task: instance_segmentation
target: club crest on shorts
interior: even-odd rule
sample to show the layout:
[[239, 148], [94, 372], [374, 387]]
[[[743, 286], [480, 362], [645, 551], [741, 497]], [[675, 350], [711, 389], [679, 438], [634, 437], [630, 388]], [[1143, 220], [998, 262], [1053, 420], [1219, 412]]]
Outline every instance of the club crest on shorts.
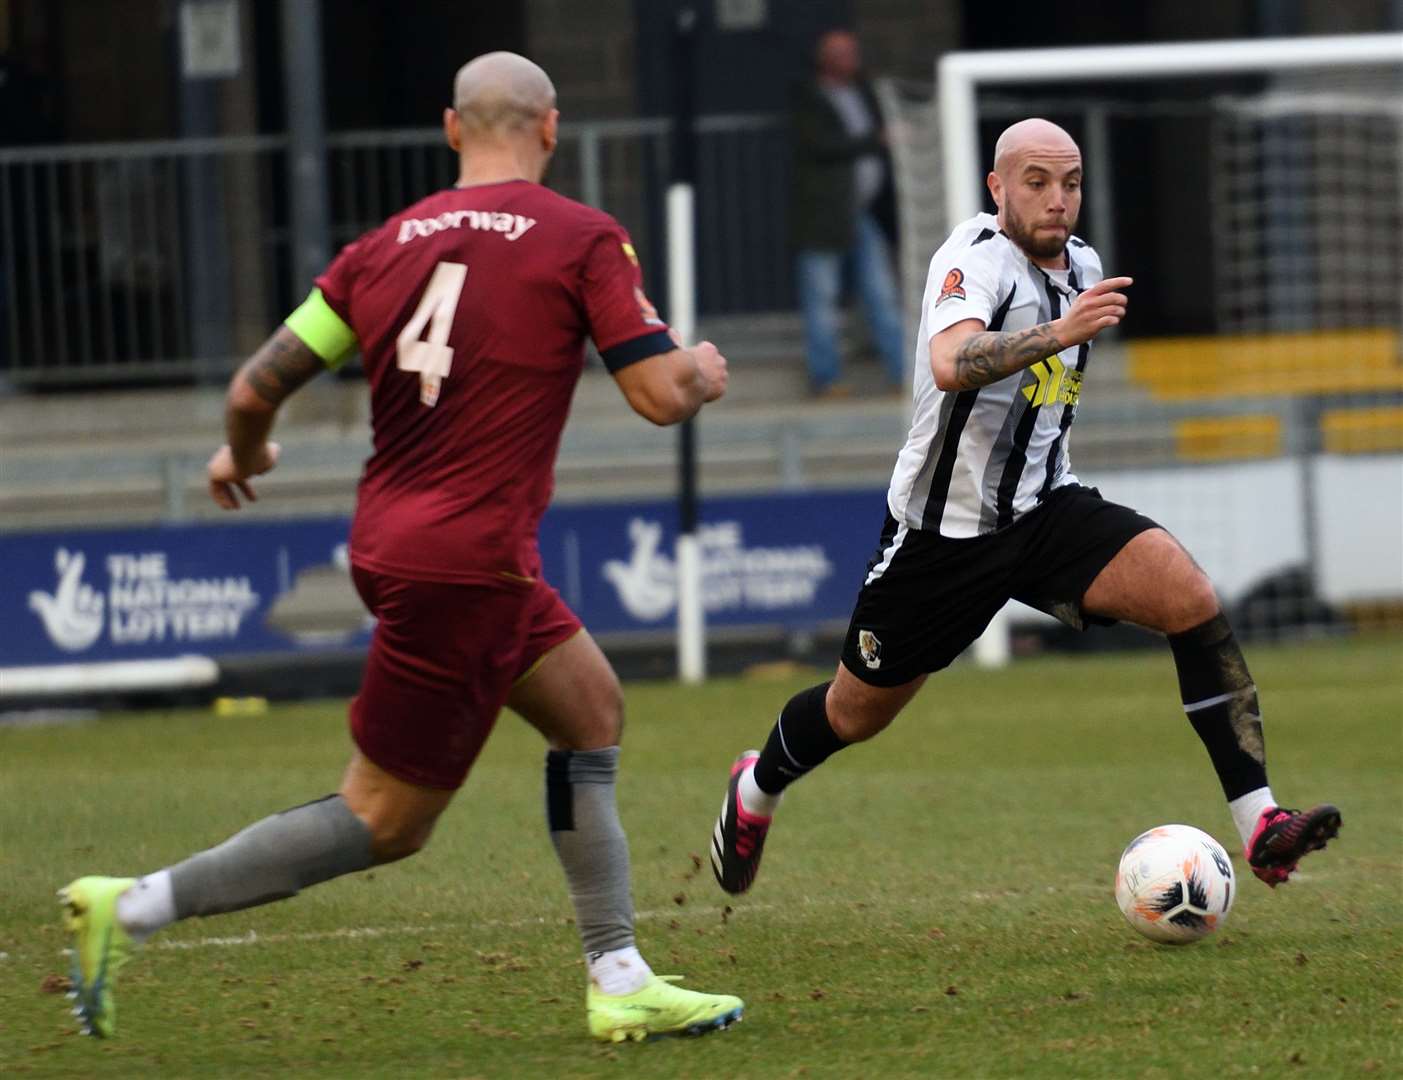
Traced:
[[858, 638], [858, 652], [865, 665], [872, 670], [879, 669], [881, 665], [881, 642], [872, 631], [864, 629], [859, 631]]

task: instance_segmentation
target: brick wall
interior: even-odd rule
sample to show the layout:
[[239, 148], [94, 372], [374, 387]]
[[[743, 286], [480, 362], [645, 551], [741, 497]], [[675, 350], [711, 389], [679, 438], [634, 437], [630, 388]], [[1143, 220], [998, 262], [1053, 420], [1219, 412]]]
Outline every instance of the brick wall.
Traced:
[[962, 24], [959, 0], [928, 0], [924, 2], [909, 0], [853, 0], [855, 26], [863, 46], [865, 65], [874, 76], [891, 76], [929, 83], [933, 82], [936, 58], [944, 52], [960, 48]]
[[[566, 120], [635, 115], [637, 108], [636, 81], [636, 20], [633, 0], [532, 0], [526, 5], [528, 54], [548, 71], [556, 83]], [[869, 69], [877, 75], [891, 75], [930, 82], [936, 58], [941, 52], [958, 47], [961, 27], [959, 0], [854, 0], [855, 23], [862, 39]]]
[[632, 0], [532, 0], [527, 5], [527, 53], [548, 72], [555, 83], [565, 119], [591, 119], [634, 115], [635, 109], [635, 14]]

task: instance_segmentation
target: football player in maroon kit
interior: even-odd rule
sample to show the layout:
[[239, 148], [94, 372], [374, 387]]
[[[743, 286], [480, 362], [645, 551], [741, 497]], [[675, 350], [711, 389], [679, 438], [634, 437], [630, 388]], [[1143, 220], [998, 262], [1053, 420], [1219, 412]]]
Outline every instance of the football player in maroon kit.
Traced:
[[545, 773], [548, 828], [569, 885], [588, 966], [587, 1017], [592, 1036], [612, 1041], [725, 1027], [743, 1011], [739, 998], [686, 991], [653, 974], [635, 946], [627, 848], [614, 797], [623, 707], [619, 682], [598, 646], [542, 576], [536, 529], [552, 493], [554, 460], [590, 338], [632, 409], [657, 425], [680, 422], [726, 391], [727, 362], [710, 343], [680, 348], [648, 302], [630, 237], [611, 217], [540, 186], [558, 138], [554, 88], [545, 71], [514, 53], [491, 53], [459, 70], [443, 128], [460, 161], [459, 182], [397, 214], [338, 253], [306, 301], [235, 375], [227, 392], [226, 443], [207, 466], [210, 494], [228, 510], [256, 497], [249, 481], [276, 466], [279, 446], [268, 440], [278, 408], [298, 387], [359, 349], [370, 388], [374, 451], [360, 481], [350, 546], [353, 581], [377, 621], [350, 725], [356, 749], [338, 792], [257, 822], [218, 846], [141, 878], [84, 877], [60, 891], [75, 938], [75, 1011], [94, 1035], [114, 1032], [113, 978], [136, 944], [171, 921], [232, 911], [292, 896], [304, 887], [413, 854], [425, 844], [506, 704], [548, 740]]

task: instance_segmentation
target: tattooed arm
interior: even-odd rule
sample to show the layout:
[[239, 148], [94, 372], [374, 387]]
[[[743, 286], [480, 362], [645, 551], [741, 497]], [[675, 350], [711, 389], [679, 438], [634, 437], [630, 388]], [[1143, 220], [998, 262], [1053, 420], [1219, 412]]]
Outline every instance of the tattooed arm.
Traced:
[[257, 498], [247, 479], [270, 471], [276, 463], [279, 447], [268, 440], [277, 410], [285, 399], [325, 368], [323, 360], [286, 326], [281, 326], [238, 371], [231, 381], [226, 399], [225, 423], [228, 442], [215, 453], [208, 466], [209, 491], [215, 502], [229, 510], [239, 508], [239, 494], [251, 501]]
[[[323, 360], [284, 324], [273, 334], [242, 367], [235, 377], [235, 386], [243, 380], [267, 406], [275, 409], [289, 396], [325, 368]], [[231, 404], [233, 400], [233, 387], [231, 387]]]
[[226, 431], [235, 464], [251, 473], [272, 426], [275, 412], [288, 397], [325, 368], [325, 362], [286, 326], [281, 326], [242, 367], [232, 380], [226, 401]]
[[930, 339], [930, 364], [937, 387], [943, 391], [960, 391], [981, 388], [1032, 365], [1066, 347], [1054, 334], [1054, 323], [1040, 324], [1024, 330], [1008, 332], [987, 332], [983, 320], [966, 319], [945, 328]]
[[1052, 324], [1040, 324], [1025, 330], [1005, 333], [984, 331], [970, 335], [954, 350], [953, 365], [955, 378], [959, 389], [971, 389], [986, 386], [1060, 351], [1065, 347], [1052, 332]]
[[1117, 290], [1131, 284], [1131, 278], [1119, 277], [1104, 280], [1078, 295], [1061, 318], [1018, 331], [989, 332], [981, 320], [968, 318], [943, 329], [930, 339], [930, 363], [937, 387], [943, 391], [976, 389], [1000, 380], [1069, 347], [1091, 340], [1104, 328], [1118, 324], [1125, 313], [1127, 298]]

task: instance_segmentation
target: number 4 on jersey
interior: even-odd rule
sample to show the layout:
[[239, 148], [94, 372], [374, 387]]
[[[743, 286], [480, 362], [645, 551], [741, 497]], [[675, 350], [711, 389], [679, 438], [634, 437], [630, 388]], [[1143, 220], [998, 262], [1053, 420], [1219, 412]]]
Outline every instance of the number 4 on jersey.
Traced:
[[[413, 314], [396, 339], [397, 365], [400, 370], [418, 373], [420, 377], [420, 401], [427, 406], [434, 406], [438, 399], [441, 381], [450, 371], [454, 350], [447, 343], [466, 276], [467, 265], [441, 261], [436, 266]], [[420, 340], [427, 324], [427, 337]]]

